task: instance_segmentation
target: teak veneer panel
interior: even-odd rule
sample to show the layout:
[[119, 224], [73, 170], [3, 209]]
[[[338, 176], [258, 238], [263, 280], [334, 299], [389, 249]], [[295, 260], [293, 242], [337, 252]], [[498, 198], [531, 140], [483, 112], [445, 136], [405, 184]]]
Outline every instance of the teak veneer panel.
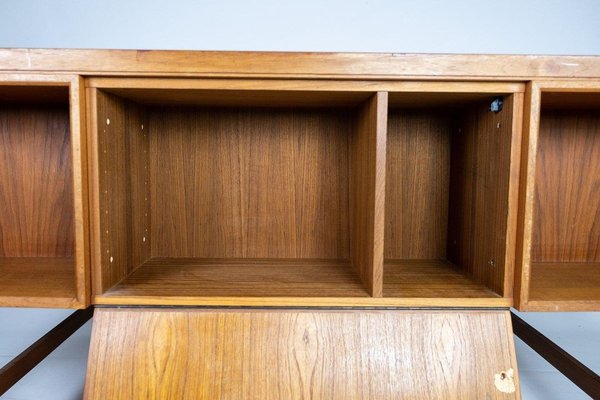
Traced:
[[105, 297], [132, 297], [137, 296], [146, 297], [150, 296], [161, 297], [285, 297], [364, 297], [369, 296], [349, 261], [337, 260], [299, 260], [211, 259], [153, 258], [143, 264], [121, 282], [106, 293]]
[[[73, 186], [70, 139], [69, 113], [66, 107], [19, 105], [19, 106], [0, 106], [0, 257], [54, 257], [63, 258], [73, 256], [75, 244], [74, 235]], [[4, 90], [0, 85], [0, 94]]]
[[446, 258], [446, 249], [448, 218], [451, 136], [451, 117], [445, 111], [436, 109], [431, 110], [389, 109], [386, 174], [385, 229], [385, 248], [384, 253], [386, 259], [409, 259], [442, 260]]
[[397, 298], [409, 297], [416, 298], [496, 298], [500, 296], [481, 284], [476, 283], [450, 262], [442, 260], [423, 260], [411, 259], [409, 260], [400, 260], [386, 261], [384, 268], [384, 297]]
[[135, 268], [150, 257], [150, 212], [149, 153], [149, 139], [143, 127], [147, 117], [141, 107], [109, 94], [98, 92], [92, 100], [98, 111], [94, 115], [97, 134], [98, 157], [100, 161], [95, 170], [100, 189], [97, 194], [99, 207], [94, 212], [98, 213], [100, 222], [97, 233], [100, 238], [101, 250], [94, 262], [95, 267], [101, 272], [100, 280], [96, 280], [96, 290], [106, 290], [127, 276]]
[[530, 78], [600, 78], [600, 58], [592, 56], [432, 54], [381, 53], [317, 53], [262, 52], [180, 51], [57, 49], [0, 49], [0, 71], [19, 71], [72, 72], [87, 75], [129, 75], [222, 76], [306, 77], [351, 78], [446, 79], [479, 80], [483, 78], [497, 80], [526, 80]]
[[283, 109], [266, 109], [157, 108], [149, 113], [150, 161], [152, 257], [210, 258], [307, 258], [350, 259], [350, 225], [349, 194], [350, 164], [349, 147], [353, 130], [352, 123], [355, 118], [350, 110], [311, 109], [307, 110]]
[[600, 263], [600, 109], [587, 111], [567, 110], [550, 111], [542, 109], [538, 141], [537, 162], [535, 179], [536, 185], [531, 256], [532, 262], [581, 262]]
[[69, 308], [77, 306], [77, 297], [74, 261], [72, 257], [68, 258], [20, 257], [14, 258], [0, 257], [0, 306], [17, 307], [50, 307]]
[[163, 398], [192, 399], [388, 399], [409, 398], [448, 399], [478, 398], [495, 399], [519, 398], [516, 360], [508, 311], [454, 312], [422, 311], [288, 311], [266, 310], [244, 311], [121, 309], [123, 310], [97, 309], [95, 314], [85, 392], [85, 399], [156, 399]]
[[512, 258], [510, 250], [512, 243], [510, 236], [513, 232], [508, 232], [511, 173], [514, 169], [512, 147], [519, 137], [513, 123], [515, 96], [505, 96], [503, 110], [497, 113], [489, 111], [489, 102], [481, 103], [460, 114], [460, 118], [456, 122], [453, 134], [451, 157], [450, 195], [447, 244], [448, 260], [454, 264], [461, 267], [466, 274], [497, 293], [504, 294], [506, 272], [512, 270]]
[[531, 284], [529, 296], [531, 301], [564, 302], [580, 302], [593, 301], [600, 302], [600, 263], [563, 262], [534, 262], [531, 267]]
[[373, 297], [381, 297], [383, 288], [383, 260], [385, 196], [385, 168], [387, 129], [387, 93], [377, 93], [362, 106], [358, 116], [357, 130], [351, 142], [352, 171], [351, 184], [351, 229], [352, 235], [351, 240], [352, 260], [366, 288]]

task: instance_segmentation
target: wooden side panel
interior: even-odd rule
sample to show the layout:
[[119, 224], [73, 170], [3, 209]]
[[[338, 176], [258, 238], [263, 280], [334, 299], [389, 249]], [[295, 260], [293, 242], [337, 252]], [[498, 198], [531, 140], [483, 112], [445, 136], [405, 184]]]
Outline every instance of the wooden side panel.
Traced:
[[428, 260], [445, 260], [448, 222], [448, 205], [450, 169], [450, 154], [451, 124], [450, 115], [440, 110], [420, 110], [392, 109], [389, 116], [387, 152], [385, 219], [385, 258], [389, 260], [417, 259]]
[[69, 115], [68, 107], [63, 106], [50, 106], [20, 105], [18, 106], [1, 106], [0, 114], [0, 257], [75, 257], [73, 188]]
[[385, 166], [387, 131], [387, 106], [388, 94], [384, 92], [378, 92], [362, 105], [358, 115], [357, 128], [351, 143], [352, 170], [351, 187], [351, 235], [352, 261], [368, 292], [374, 297], [381, 297], [383, 292], [383, 266], [385, 179]]
[[504, 98], [504, 109], [498, 113], [491, 112], [487, 102], [466, 109], [454, 132], [452, 141], [448, 241], [448, 259], [461, 268], [477, 282], [483, 284], [497, 293], [504, 294], [505, 263], [511, 260], [506, 260], [508, 207], [511, 164], [511, 149], [513, 130], [513, 99], [511, 95]]
[[149, 143], [146, 132], [142, 129], [145, 118], [143, 110], [138, 106], [126, 102], [110, 94], [97, 92], [97, 138], [99, 193], [100, 222], [99, 239], [101, 244], [100, 265], [102, 273], [102, 290], [106, 290], [117, 283], [135, 268], [148, 259], [150, 254], [149, 220], [149, 176], [148, 151]]
[[535, 176], [535, 196], [531, 252], [532, 262], [581, 262], [600, 263], [600, 110], [581, 111], [542, 110], [538, 142], [537, 165]]
[[124, 310], [96, 309], [85, 392], [86, 399], [289, 399], [396, 399], [400, 398], [455, 399], [500, 399], [519, 398], [515, 353], [508, 311], [384, 311], [228, 311]]
[[244, 108], [211, 109], [203, 108], [153, 108], [150, 117], [151, 189], [152, 205], [152, 257], [234, 258], [292, 258], [349, 259], [349, 144], [353, 119], [348, 110], [311, 109], [307, 110]]

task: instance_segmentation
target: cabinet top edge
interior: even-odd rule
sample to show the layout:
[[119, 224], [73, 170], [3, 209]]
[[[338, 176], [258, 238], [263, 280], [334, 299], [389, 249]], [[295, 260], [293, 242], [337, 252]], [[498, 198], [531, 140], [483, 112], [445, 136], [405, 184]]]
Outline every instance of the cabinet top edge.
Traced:
[[157, 50], [98, 50], [76, 49], [0, 49], [0, 71], [24, 72], [67, 73], [86, 75], [141, 75], [164, 76], [259, 77], [363, 79], [432, 79], [436, 80], [451, 79], [497, 79], [526, 80], [540, 78], [600, 78], [600, 56], [507, 55], [489, 54], [344, 53], [288, 52], [202, 51]]

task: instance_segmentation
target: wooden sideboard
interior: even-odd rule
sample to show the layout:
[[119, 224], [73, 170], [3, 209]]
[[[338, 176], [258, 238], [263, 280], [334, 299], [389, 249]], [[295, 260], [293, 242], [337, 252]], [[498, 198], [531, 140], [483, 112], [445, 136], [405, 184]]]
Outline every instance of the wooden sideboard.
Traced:
[[[113, 363], [137, 363], [118, 343], [127, 339], [157, 345], [189, 328], [202, 335], [200, 348], [235, 331], [239, 336], [220, 351], [247, 351], [248, 341], [258, 340], [267, 348], [285, 343], [265, 340], [266, 332], [295, 336], [291, 348], [304, 342], [303, 363], [332, 362], [336, 346], [355, 340], [356, 351], [344, 359], [375, 360], [365, 347], [396, 352], [401, 345], [441, 358], [446, 350], [402, 336], [390, 326], [420, 331], [448, 327], [448, 348], [460, 353], [431, 378], [443, 386], [452, 368], [473, 368], [478, 357], [499, 357], [500, 365], [486, 365], [489, 382], [468, 374], [450, 379], [457, 385], [479, 380], [461, 396], [518, 396], [518, 388], [504, 393], [492, 377], [501, 364], [514, 372], [513, 387], [518, 383], [507, 308], [542, 311], [600, 311], [600, 57], [544, 56], [214, 52], [0, 49], [0, 306], [85, 308], [90, 305], [101, 306], [92, 344], [90, 398], [127, 398], [133, 388], [99, 380]], [[362, 387], [373, 391], [400, 371], [383, 370]], [[272, 350], [230, 360], [268, 365]], [[261, 379], [256, 368], [214, 379]], [[505, 332], [493, 340], [479, 342], [477, 324], [492, 332]], [[351, 380], [355, 370], [341, 368], [334, 382]], [[290, 385], [306, 396], [302, 370]], [[204, 383], [198, 380], [185, 395], [195, 399]], [[136, 353], [142, 358], [165, 357], [147, 348]], [[356, 337], [335, 335], [336, 326], [353, 330]], [[361, 398], [393, 398], [399, 387], [390, 386], [389, 393]], [[428, 361], [419, 358], [414, 367], [425, 374]], [[313, 335], [329, 344], [312, 348]], [[239, 393], [257, 395], [256, 388], [243, 387]], [[187, 353], [181, 360], [202, 369]], [[335, 370], [319, 369], [319, 380]], [[154, 306], [171, 307], [171, 313], [159, 312]], [[273, 358], [276, 369], [288, 364]], [[442, 388], [431, 396], [446, 397]]]

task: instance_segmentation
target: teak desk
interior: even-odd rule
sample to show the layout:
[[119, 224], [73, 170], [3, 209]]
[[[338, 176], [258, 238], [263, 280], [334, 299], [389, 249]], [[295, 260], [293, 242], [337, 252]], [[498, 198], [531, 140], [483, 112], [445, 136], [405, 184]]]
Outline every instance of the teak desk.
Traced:
[[509, 307], [541, 311], [600, 310], [600, 57], [465, 55], [204, 52], [0, 49], [0, 306], [84, 308], [97, 305], [85, 394], [88, 399], [211, 398], [395, 399], [400, 398], [519, 398]]

